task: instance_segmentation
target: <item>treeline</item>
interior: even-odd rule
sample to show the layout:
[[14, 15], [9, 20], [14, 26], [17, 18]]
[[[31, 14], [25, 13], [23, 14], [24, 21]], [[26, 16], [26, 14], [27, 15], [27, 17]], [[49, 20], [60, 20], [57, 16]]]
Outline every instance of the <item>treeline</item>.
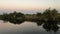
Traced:
[[56, 24], [60, 24], [60, 13], [57, 13], [59, 12], [55, 9], [50, 10], [52, 9], [47, 9], [42, 13], [30, 14], [24, 14], [20, 12], [19, 13], [15, 11], [12, 13], [7, 14], [7, 13], [0, 15], [0, 20], [6, 21], [10, 21], [8, 22], [15, 24], [20, 24], [24, 22], [25, 21], [31, 21], [36, 22], [38, 26], [42, 25], [43, 23], [43, 28], [47, 31], [52, 31], [57, 32], [59, 29], [60, 27]]
[[37, 21], [44, 22], [51, 21], [49, 22], [54, 21], [60, 22], [60, 13], [57, 13], [59, 12], [55, 9], [50, 10], [52, 9], [46, 9], [43, 13], [31, 14], [24, 14], [20, 12], [19, 13], [15, 11], [13, 13], [5, 14], [0, 15], [0, 20], [12, 22], [16, 23], [16, 22], [20, 23], [21, 22], [28, 21], [32, 21], [36, 22]]
[[17, 13], [15, 10], [15, 12], [7, 14], [6, 13], [1, 15], [0, 16], [0, 20], [12, 22], [11, 23], [17, 24], [15, 23], [19, 24], [24, 21], [24, 14], [22, 13]]
[[60, 22], [60, 13], [57, 13], [59, 12], [55, 9], [50, 10], [52, 9], [46, 9], [43, 13], [31, 14], [32, 15], [29, 14], [25, 15], [26, 17], [25, 16], [26, 20], [33, 21], [45, 21], [43, 22], [50, 21], [56, 21]]

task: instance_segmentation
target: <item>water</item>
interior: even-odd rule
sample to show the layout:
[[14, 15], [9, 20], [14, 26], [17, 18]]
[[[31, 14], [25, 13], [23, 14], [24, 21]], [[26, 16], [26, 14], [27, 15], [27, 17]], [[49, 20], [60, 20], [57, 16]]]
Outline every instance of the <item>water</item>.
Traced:
[[39, 26], [34, 22], [29, 22], [25, 21], [24, 23], [18, 24], [12, 24], [14, 23], [0, 21], [0, 34], [60, 34], [60, 30], [55, 33], [51, 31], [49, 32], [45, 31], [47, 30], [43, 28], [41, 24], [41, 26]]

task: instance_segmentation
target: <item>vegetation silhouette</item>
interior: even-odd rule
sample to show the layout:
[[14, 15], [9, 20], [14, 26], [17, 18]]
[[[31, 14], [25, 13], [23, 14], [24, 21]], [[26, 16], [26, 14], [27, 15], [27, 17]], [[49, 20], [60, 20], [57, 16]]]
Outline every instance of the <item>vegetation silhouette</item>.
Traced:
[[15, 24], [19, 24], [25, 21], [24, 18], [24, 14], [20, 13], [17, 13], [16, 11], [13, 13], [0, 15], [0, 19], [4, 21], [8, 21]]
[[24, 22], [25, 21], [31, 21], [36, 22], [38, 26], [42, 25], [43, 23], [43, 28], [47, 30], [45, 31], [51, 31], [51, 30], [55, 32], [57, 32], [59, 30], [59, 26], [56, 24], [60, 24], [60, 13], [57, 13], [59, 12], [55, 9], [50, 10], [52, 9], [46, 9], [43, 13], [31, 14], [24, 14], [20, 12], [19, 13], [15, 11], [13, 13], [5, 14], [0, 15], [0, 20], [6, 21], [10, 21], [8, 22], [15, 24], [20, 24]]
[[[47, 22], [37, 22], [37, 25], [40, 26], [42, 25], [42, 27], [48, 32], [52, 31], [56, 33], [59, 30], [60, 27], [58, 26], [58, 23], [56, 21], [47, 21]], [[42, 24], [43, 24], [43, 25]]]

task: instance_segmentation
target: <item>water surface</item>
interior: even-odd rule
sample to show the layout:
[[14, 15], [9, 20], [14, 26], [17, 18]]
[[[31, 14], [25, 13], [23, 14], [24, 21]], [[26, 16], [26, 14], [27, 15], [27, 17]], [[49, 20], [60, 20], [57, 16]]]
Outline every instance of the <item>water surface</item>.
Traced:
[[46, 29], [44, 29], [42, 25], [40, 26], [39, 26], [34, 22], [28, 22], [26, 21], [20, 24], [13, 24], [9, 22], [6, 22], [0, 21], [0, 34], [60, 34], [60, 30], [55, 33], [51, 31], [49, 32], [46, 31]]

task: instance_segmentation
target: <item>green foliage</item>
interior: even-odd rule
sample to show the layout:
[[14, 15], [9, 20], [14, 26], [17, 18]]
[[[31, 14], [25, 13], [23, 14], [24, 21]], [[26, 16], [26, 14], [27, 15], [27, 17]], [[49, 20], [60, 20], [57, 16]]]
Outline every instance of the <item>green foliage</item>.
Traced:
[[4, 14], [1, 16], [0, 17], [1, 20], [12, 22], [19, 22], [19, 23], [23, 21], [24, 21], [24, 14], [15, 12], [14, 13], [6, 14]]
[[19, 12], [18, 14], [16, 11], [12, 13], [8, 14], [6, 14], [0, 15], [0, 20], [8, 21], [12, 21], [16, 22], [19, 21], [17, 22], [22, 21], [50, 21], [48, 20], [52, 21], [50, 20], [55, 21], [60, 21], [60, 13], [57, 13], [59, 12], [55, 9], [51, 10], [52, 9], [46, 9], [43, 13], [31, 14], [27, 14], [23, 15], [25, 14]]
[[59, 12], [55, 9], [51, 10], [52, 9], [46, 9], [43, 13], [31, 14], [24, 14], [19, 12], [18, 14], [16, 11], [12, 13], [8, 14], [4, 13], [6, 14], [0, 15], [0, 20], [9, 21], [11, 23], [16, 24], [20, 24], [25, 21], [32, 21], [36, 22], [38, 26], [42, 25], [43, 23], [43, 28], [47, 30], [45, 31], [52, 31], [57, 32], [59, 28], [57, 24], [60, 24], [60, 13], [57, 13]]

